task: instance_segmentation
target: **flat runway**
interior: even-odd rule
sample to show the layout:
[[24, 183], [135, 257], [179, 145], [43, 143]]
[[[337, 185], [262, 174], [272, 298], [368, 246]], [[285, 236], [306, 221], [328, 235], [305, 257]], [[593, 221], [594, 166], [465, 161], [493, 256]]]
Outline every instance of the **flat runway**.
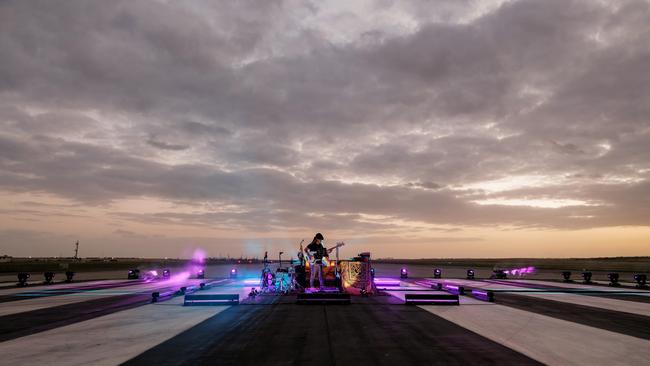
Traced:
[[369, 304], [337, 305], [301, 305], [281, 303], [263, 306], [252, 306], [240, 305], [227, 310], [129, 361], [125, 365], [209, 365], [218, 360], [219, 365], [297, 365], [301, 364], [318, 365], [351, 365], [360, 364], [387, 365], [404, 364], [413, 365], [434, 364], [449, 365], [474, 364], [509, 364], [530, 365], [539, 363], [519, 353], [446, 320], [413, 306]]
[[[559, 292], [552, 289], [589, 290], [591, 286], [540, 281], [519, 281], [493, 282], [452, 279], [447, 281], [470, 287], [494, 290], [496, 302], [490, 303], [461, 295], [461, 306], [409, 306], [402, 304], [405, 293], [437, 293], [416, 280], [401, 281], [372, 297], [352, 297], [352, 305], [296, 305], [294, 295], [265, 295], [247, 300], [251, 282], [224, 279], [213, 283], [211, 288], [196, 293], [218, 293], [239, 294], [242, 303], [237, 306], [214, 306], [184, 307], [182, 295], [151, 305], [151, 292], [172, 293], [182, 286], [197, 286], [200, 280], [148, 282], [100, 281], [0, 290], [0, 351], [5, 365], [26, 365], [46, 363], [53, 365], [191, 365], [368, 365], [498, 365], [640, 365], [650, 360], [650, 303], [627, 299], [626, 294], [615, 298], [577, 292]], [[616, 292], [616, 288], [596, 287], [604, 293]], [[650, 291], [641, 291], [636, 297], [650, 296]]]

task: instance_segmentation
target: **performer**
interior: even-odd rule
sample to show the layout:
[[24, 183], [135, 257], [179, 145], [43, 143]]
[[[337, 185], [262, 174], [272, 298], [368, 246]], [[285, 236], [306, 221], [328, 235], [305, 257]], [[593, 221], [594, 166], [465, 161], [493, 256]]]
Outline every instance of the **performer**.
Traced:
[[[321, 233], [317, 233], [314, 237], [313, 241], [304, 249], [307, 254], [307, 256], [310, 260], [310, 287], [313, 288], [314, 286], [314, 280], [317, 273], [319, 277], [319, 289], [322, 290], [323, 288], [323, 258], [328, 257], [328, 252], [322, 244], [324, 238]], [[313, 254], [313, 258], [310, 257], [310, 253]]]

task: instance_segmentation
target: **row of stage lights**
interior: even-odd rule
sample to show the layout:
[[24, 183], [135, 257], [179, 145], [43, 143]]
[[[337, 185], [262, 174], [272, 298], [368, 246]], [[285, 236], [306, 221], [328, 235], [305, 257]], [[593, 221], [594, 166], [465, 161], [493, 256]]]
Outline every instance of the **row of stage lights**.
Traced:
[[[647, 274], [634, 274], [633, 278], [636, 283], [636, 288], [647, 288]], [[610, 282], [609, 285], [615, 287], [620, 286], [619, 279], [620, 278], [619, 273], [613, 272], [607, 275]], [[586, 271], [582, 272], [583, 284], [592, 284], [591, 277], [592, 279], [592, 272]], [[506, 271], [500, 270], [495, 270], [493, 276], [498, 279], [503, 279], [507, 278]], [[471, 280], [475, 279], [476, 274], [473, 269], [468, 269], [466, 273], [466, 279]], [[433, 271], [433, 275], [436, 280], [442, 278], [442, 270], [436, 267]], [[569, 271], [561, 272], [565, 282], [573, 282], [570, 278], [572, 273]], [[407, 268], [400, 268], [400, 278], [404, 279], [408, 278], [408, 272]], [[374, 268], [371, 268], [371, 275], [374, 279]]]
[[[433, 270], [433, 274], [435, 279], [439, 279], [442, 278], [442, 270], [438, 268], [437, 268]], [[408, 278], [408, 272], [407, 268], [401, 268], [400, 271], [400, 278], [404, 279]], [[474, 279], [475, 277], [475, 271], [472, 269], [468, 269], [467, 272], [467, 279]], [[371, 268], [371, 274], [374, 278], [374, 268]]]
[[[21, 272], [17, 274], [18, 286], [27, 286], [27, 282], [31, 276], [31, 273]], [[55, 272], [48, 271], [43, 273], [44, 279], [44, 284], [53, 284], [54, 282]], [[140, 279], [140, 269], [129, 269], [127, 276], [128, 279]], [[70, 271], [66, 271], [65, 274], [66, 278], [65, 283], [71, 283], [76, 273], [77, 272]], [[163, 279], [167, 279], [171, 278], [171, 271], [168, 269], [164, 269], [161, 276]], [[197, 278], [201, 279], [205, 278], [205, 270], [201, 269], [197, 273]], [[150, 275], [158, 277], [158, 272], [154, 270], [146, 272]]]
[[[637, 283], [636, 287], [641, 288], [647, 288], [647, 274], [633, 274], [633, 280]], [[615, 272], [610, 272], [607, 276], [609, 280], [609, 286], [617, 287], [620, 286], [619, 281], [620, 277], [619, 273]], [[585, 271], [581, 273], [584, 284], [589, 284], [594, 283], [591, 281], [592, 277], [592, 272], [589, 271]], [[571, 279], [572, 272], [568, 271], [561, 272], [565, 283], [566, 282], [574, 282]]]
[[[142, 272], [138, 269], [130, 269], [127, 274], [127, 279], [140, 279], [141, 273]], [[158, 278], [158, 271], [156, 270], [148, 270], [150, 271], [146, 271], [144, 277], [145, 279]], [[167, 269], [163, 269], [162, 273], [160, 278], [165, 279], [170, 279], [171, 277], [171, 270]]]
[[[636, 288], [647, 288], [647, 274], [634, 274], [633, 278], [636, 283]], [[22, 272], [17, 274], [18, 282], [18, 286], [27, 286], [27, 282], [31, 275], [28, 273]], [[610, 282], [608, 286], [620, 286], [619, 281], [620, 277], [619, 273], [613, 272], [607, 275]], [[56, 273], [47, 271], [43, 275], [45, 284], [52, 284]], [[128, 271], [127, 279], [140, 279], [140, 269], [132, 269]], [[581, 272], [584, 284], [592, 284], [592, 272], [588, 271]], [[495, 270], [493, 277], [499, 279], [506, 279], [506, 272], [502, 270]], [[561, 273], [565, 282], [574, 282], [571, 279], [572, 271], [565, 271]], [[76, 272], [70, 271], [65, 272], [66, 278], [65, 282], [71, 283]], [[442, 278], [442, 270], [436, 267], [433, 271], [433, 276], [436, 280]], [[466, 279], [471, 280], [475, 279], [475, 271], [469, 268], [466, 273]], [[408, 270], [404, 267], [400, 269], [400, 278], [404, 279], [408, 278]], [[168, 279], [171, 277], [171, 271], [168, 269], [163, 269], [161, 278]], [[238, 272], [236, 268], [231, 268], [229, 275], [230, 278], [237, 278]], [[205, 278], [205, 270], [201, 269], [197, 271], [197, 278], [201, 279]], [[371, 276], [375, 278], [375, 269], [371, 267]], [[153, 275], [157, 276], [157, 271], [150, 271]]]
[[[32, 274], [25, 272], [21, 272], [17, 274], [18, 281], [17, 286], [24, 287], [28, 285], [28, 281]], [[49, 285], [54, 283], [55, 272], [48, 271], [43, 273], [44, 280], [43, 283]], [[127, 275], [127, 279], [140, 279], [141, 274], [139, 269], [129, 269]], [[71, 283], [76, 273], [72, 271], [66, 271], [65, 274], [66, 278], [65, 283]], [[171, 279], [171, 270], [167, 269], [163, 269], [161, 277], [163, 279]], [[196, 279], [205, 279], [205, 269], [199, 269], [196, 274]], [[230, 278], [237, 278], [238, 272], [236, 268], [232, 268], [229, 274]], [[147, 275], [157, 277], [159, 272], [152, 270], [147, 272]]]
[[[22, 272], [17, 274], [18, 286], [22, 287], [27, 286], [27, 282], [31, 275], [30, 273]], [[48, 271], [43, 273], [44, 279], [43, 283], [49, 285], [54, 283], [55, 272]], [[70, 271], [66, 271], [65, 274], [66, 278], [65, 283], [71, 283], [76, 272]]]

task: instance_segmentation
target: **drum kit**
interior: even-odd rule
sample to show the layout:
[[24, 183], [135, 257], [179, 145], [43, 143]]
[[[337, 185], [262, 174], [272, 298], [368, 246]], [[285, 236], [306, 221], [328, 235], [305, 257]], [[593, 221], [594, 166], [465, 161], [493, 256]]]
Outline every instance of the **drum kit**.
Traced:
[[280, 261], [280, 265], [274, 273], [269, 267], [266, 252], [265, 254], [264, 267], [261, 274], [260, 283], [260, 288], [262, 293], [269, 293], [286, 294], [298, 291], [304, 287], [297, 282], [296, 269], [291, 266], [283, 268], [281, 258]]
[[295, 270], [292, 266], [287, 268], [278, 268], [274, 274], [270, 269], [266, 268], [262, 271], [261, 285], [260, 287], [262, 292], [269, 293], [287, 294], [298, 290], [303, 287], [299, 285], [296, 280]]

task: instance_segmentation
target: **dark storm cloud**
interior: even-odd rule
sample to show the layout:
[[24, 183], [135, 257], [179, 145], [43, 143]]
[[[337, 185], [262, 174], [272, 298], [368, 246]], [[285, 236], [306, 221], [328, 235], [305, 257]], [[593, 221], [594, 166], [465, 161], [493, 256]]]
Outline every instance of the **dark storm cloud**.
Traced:
[[[147, 219], [151, 222], [183, 222], [214, 227], [269, 228], [292, 227], [341, 227], [351, 230], [391, 231], [394, 224], [366, 220], [368, 215], [432, 224], [575, 228], [616, 225], [648, 225], [647, 201], [634, 198], [649, 193], [647, 182], [650, 157], [650, 87], [648, 2], [530, 1], [510, 1], [469, 22], [455, 21], [477, 5], [473, 2], [441, 2], [436, 12], [429, 2], [377, 2], [376, 9], [393, 7], [418, 25], [407, 31], [391, 31], [382, 24], [338, 42], [316, 18], [327, 4], [299, 5], [277, 1], [222, 3], [201, 2], [85, 1], [9, 1], [0, 3], [0, 186], [7, 191], [50, 193], [89, 204], [103, 204], [129, 196], [236, 205], [240, 210], [196, 214], [160, 213]], [[463, 186], [518, 175], [545, 175], [553, 179], [569, 176], [561, 184], [492, 193]], [[556, 209], [475, 204], [483, 198], [519, 198], [578, 199], [595, 205], [562, 207]], [[596, 177], [588, 184], [578, 177]]]

